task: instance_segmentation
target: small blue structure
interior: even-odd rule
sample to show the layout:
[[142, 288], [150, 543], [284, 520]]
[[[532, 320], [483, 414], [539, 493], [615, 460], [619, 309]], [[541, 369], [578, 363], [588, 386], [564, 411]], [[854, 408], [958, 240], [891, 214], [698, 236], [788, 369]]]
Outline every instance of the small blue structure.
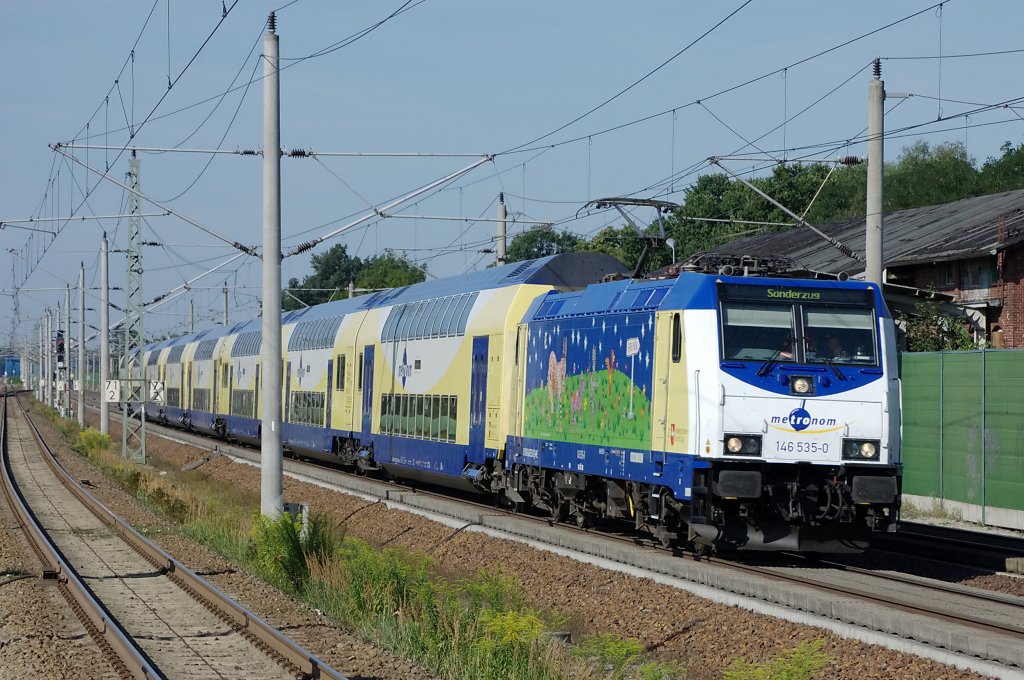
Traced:
[[21, 377], [20, 357], [7, 356], [9, 357], [4, 357], [4, 377], [8, 379]]

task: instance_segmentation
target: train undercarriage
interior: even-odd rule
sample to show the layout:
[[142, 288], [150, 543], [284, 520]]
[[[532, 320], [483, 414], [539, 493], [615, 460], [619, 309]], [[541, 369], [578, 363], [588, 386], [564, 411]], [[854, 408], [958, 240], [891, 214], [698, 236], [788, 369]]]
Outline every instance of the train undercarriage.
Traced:
[[696, 472], [690, 501], [677, 499], [668, 487], [521, 465], [517, 465], [505, 478], [494, 476], [491, 490], [501, 492], [511, 505], [539, 508], [550, 513], [553, 521], [587, 527], [599, 518], [630, 521], [636, 529], [648, 532], [663, 544], [699, 550], [733, 550], [841, 552], [856, 552], [866, 549], [872, 533], [894, 531], [899, 514], [900, 482], [895, 466], [836, 466], [773, 464], [752, 465], [717, 463]]

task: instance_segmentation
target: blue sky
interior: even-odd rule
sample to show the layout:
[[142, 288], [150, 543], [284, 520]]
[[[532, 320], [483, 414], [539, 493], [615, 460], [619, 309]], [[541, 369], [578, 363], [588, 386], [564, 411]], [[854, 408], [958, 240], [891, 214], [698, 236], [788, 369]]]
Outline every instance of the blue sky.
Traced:
[[[741, 6], [744, 1], [670, 2], [412, 0], [401, 13], [357, 41], [322, 56], [300, 60], [385, 18], [404, 2], [297, 0], [278, 12], [282, 74], [282, 146], [326, 152], [497, 153], [493, 161], [401, 208], [407, 216], [494, 217], [498, 192], [505, 191], [515, 234], [536, 220], [586, 235], [617, 221], [610, 213], [576, 213], [589, 199], [625, 194], [679, 201], [711, 155], [743, 154], [793, 158], [807, 153], [863, 155], [870, 61], [880, 56], [888, 91], [915, 93], [915, 98], [888, 102], [887, 130], [921, 126], [886, 141], [887, 159], [915, 140], [964, 142], [978, 162], [998, 153], [1002, 142], [1020, 143], [1024, 124], [1014, 108], [957, 115], [1021, 96], [1024, 52], [962, 59], [951, 55], [1018, 49], [1023, 6], [1014, 0], [951, 0], [901, 23], [801, 64], [797, 62], [927, 8], [932, 2], [754, 0], [657, 72], [595, 112], [518, 152], [506, 153], [575, 119], [643, 77]], [[116, 215], [124, 210], [124, 191], [54, 154], [47, 145], [90, 136], [92, 144], [127, 145], [126, 125], [139, 129], [131, 143], [141, 147], [256, 149], [261, 146], [262, 93], [259, 58], [266, 14], [286, 3], [238, 2], [221, 24], [221, 2], [168, 0], [13, 2], [0, 4], [3, 81], [0, 220], [77, 215]], [[346, 158], [282, 159], [282, 228], [286, 248], [339, 227], [372, 209], [469, 164], [472, 158]], [[253, 246], [261, 243], [261, 160], [248, 155], [211, 156], [191, 153], [140, 153], [143, 191], [223, 236]], [[24, 289], [15, 337], [27, 337], [40, 305], [54, 305], [64, 294], [29, 290], [75, 283], [79, 261], [85, 261], [87, 282], [96, 283], [98, 240], [105, 229], [117, 248], [125, 246], [126, 221], [113, 218], [67, 224], [56, 237], [8, 226], [0, 232], [3, 288], [9, 291], [13, 278]], [[379, 219], [319, 247], [345, 242], [360, 257], [395, 248], [440, 277], [488, 264], [493, 222]], [[145, 298], [151, 299], [238, 252], [173, 216], [146, 218], [146, 239], [165, 244], [145, 250]], [[258, 314], [259, 262], [248, 256], [197, 282], [192, 292], [148, 314], [146, 332], [183, 331], [191, 299], [201, 327], [220, 319], [220, 285], [229, 285], [232, 322]], [[123, 180], [128, 154], [95, 149], [75, 155]], [[284, 278], [309, 273], [309, 253], [284, 260]], [[112, 284], [123, 282], [123, 258], [111, 256]], [[719, 96], [714, 94], [792, 64], [791, 68]], [[0, 310], [11, 319], [12, 297], [3, 295]], [[755, 162], [732, 161], [733, 171], [749, 171]]]

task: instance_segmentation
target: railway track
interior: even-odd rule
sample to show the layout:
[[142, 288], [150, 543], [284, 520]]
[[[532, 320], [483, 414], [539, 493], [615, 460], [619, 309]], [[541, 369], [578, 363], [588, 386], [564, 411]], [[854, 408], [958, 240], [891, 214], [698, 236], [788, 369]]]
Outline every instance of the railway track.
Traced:
[[[453, 534], [466, 530], [493, 531], [529, 542], [610, 560], [645, 575], [732, 593], [798, 612], [804, 612], [890, 636], [921, 642], [930, 647], [996, 662], [1013, 678], [1024, 665], [1024, 599], [950, 584], [937, 580], [866, 569], [820, 560], [809, 564], [757, 564], [754, 556], [732, 561], [721, 557], [688, 559], [634, 535], [579, 528], [572, 525], [553, 525], [545, 518], [496, 509], [490, 505], [418, 488], [361, 477], [319, 464], [288, 460], [285, 467], [294, 477], [439, 518], [454, 527]], [[151, 431], [173, 441], [227, 454], [238, 460], [259, 466], [259, 452], [148, 422]], [[708, 591], [693, 591], [708, 597]]]
[[4, 397], [2, 417], [3, 486], [18, 520], [41, 563], [43, 577], [55, 580], [86, 627], [122, 677], [145, 678], [331, 678], [340, 680], [344, 677], [182, 565], [107, 510], [62, 469], [15, 398]]
[[899, 529], [895, 534], [881, 536], [873, 545], [873, 549], [952, 563], [1000, 572], [1024, 574], [1024, 537], [1001, 535], [948, 527], [901, 521]]

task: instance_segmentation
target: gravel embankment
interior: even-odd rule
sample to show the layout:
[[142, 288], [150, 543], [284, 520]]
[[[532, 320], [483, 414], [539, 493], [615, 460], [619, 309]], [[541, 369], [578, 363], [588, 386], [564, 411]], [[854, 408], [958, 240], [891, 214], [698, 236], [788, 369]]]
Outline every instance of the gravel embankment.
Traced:
[[[457, 577], [483, 569], [499, 569], [520, 579], [534, 607], [556, 610], [566, 616], [571, 633], [610, 633], [639, 639], [658, 660], [677, 660], [685, 665], [693, 679], [715, 678], [738, 655], [754, 662], [768, 660], [804, 641], [820, 638], [833, 661], [821, 677], [855, 680], [902, 678], [954, 679], [980, 677], [921, 658], [842, 638], [821, 629], [803, 626], [712, 602], [642, 578], [612, 572], [513, 542], [467, 532], [454, 535], [451, 529], [421, 517], [285, 477], [285, 498], [308, 503], [314, 511], [327, 511], [344, 520], [347, 533], [379, 546], [400, 546], [413, 551], [430, 552], [441, 572]], [[222, 457], [203, 465], [198, 472], [224, 484], [258, 493], [260, 470]], [[149, 453], [178, 468], [203, 454], [197, 448], [151, 437]], [[214, 581], [249, 604], [271, 599], [265, 585], [235, 573], [230, 586]], [[225, 564], [177, 536], [166, 544], [181, 560], [191, 553], [220, 569]], [[323, 654], [322, 648], [303, 640], [315, 653]], [[344, 671], [356, 672], [343, 662], [336, 665]], [[338, 657], [324, 654], [333, 665]], [[105, 487], [104, 496], [116, 493]]]
[[[5, 497], [0, 502], [0, 628], [0, 677], [4, 680], [19, 678], [117, 678], [116, 673], [76, 617], [56, 586], [44, 583], [38, 578], [39, 564], [17, 525]], [[18, 573], [33, 574], [30, 578], [11, 580]]]

